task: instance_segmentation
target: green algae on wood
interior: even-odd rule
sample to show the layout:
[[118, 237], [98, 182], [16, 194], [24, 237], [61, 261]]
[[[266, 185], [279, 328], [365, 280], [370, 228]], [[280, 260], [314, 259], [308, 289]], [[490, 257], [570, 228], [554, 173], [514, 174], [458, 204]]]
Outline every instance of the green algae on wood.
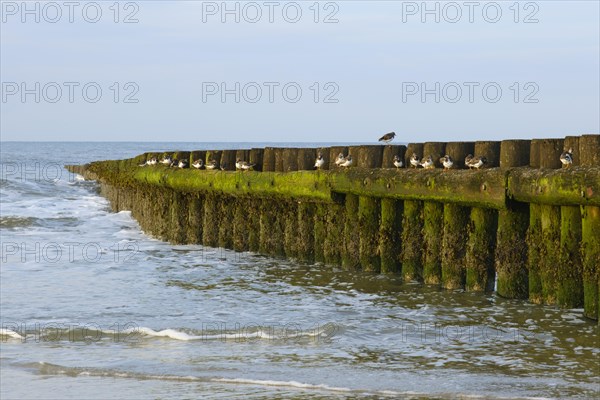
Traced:
[[443, 226], [444, 204], [435, 202], [424, 202], [423, 217], [424, 217], [423, 242], [423, 279], [425, 284], [441, 284], [441, 279], [442, 275], [441, 268], [442, 244], [443, 238]]
[[405, 281], [417, 281], [421, 282], [423, 278], [422, 249], [423, 237], [423, 203], [418, 201], [412, 201], [408, 200], [404, 202], [404, 210], [402, 222], [402, 275]]
[[599, 300], [600, 302], [599, 289], [600, 261], [600, 207], [592, 207], [588, 206], [583, 208], [581, 254], [582, 252], [583, 276], [584, 304], [584, 315], [591, 318], [600, 320], [599, 315]]
[[205, 196], [204, 205], [203, 232], [202, 242], [205, 246], [214, 247], [218, 247], [220, 214], [219, 196], [214, 194]]
[[297, 258], [298, 254], [298, 238], [299, 234], [298, 229], [298, 202], [290, 201], [282, 203], [282, 215], [281, 213], [283, 223], [284, 243], [284, 253], [287, 258]]
[[466, 252], [467, 230], [470, 214], [468, 208], [453, 204], [445, 204], [443, 215], [443, 237], [441, 266], [442, 274], [442, 286], [447, 289], [457, 289], [464, 288], [466, 278], [465, 259]]
[[497, 211], [489, 209], [473, 208], [470, 215], [469, 234], [466, 256], [466, 290], [473, 291], [493, 291], [495, 279], [494, 257], [496, 241], [497, 221]]
[[344, 249], [342, 253], [342, 266], [348, 270], [356, 270], [360, 269], [359, 230], [358, 212], [359, 208], [359, 199], [357, 195], [347, 194], [345, 200], [346, 217], [345, 220], [343, 237]]
[[399, 273], [401, 270], [401, 262], [400, 258], [401, 252], [401, 237], [402, 225], [403, 203], [397, 200], [386, 198], [381, 198], [381, 221], [379, 235], [379, 241], [381, 265], [381, 273]]
[[379, 252], [379, 239], [380, 211], [381, 205], [379, 199], [365, 196], [359, 196], [358, 219], [359, 243], [359, 253], [362, 270], [370, 272], [375, 272], [379, 273], [381, 269], [381, 262]]
[[540, 275], [542, 287], [542, 296], [545, 304], [556, 304], [557, 280], [557, 273], [556, 268], [560, 260], [560, 238], [561, 210], [559, 206], [541, 205], [541, 220], [542, 242], [541, 246], [543, 257], [542, 255], [540, 266]]
[[527, 253], [527, 248], [525, 239], [529, 220], [529, 208], [527, 204], [517, 203], [511, 203], [509, 209], [498, 211], [498, 227], [496, 239], [495, 261], [497, 278], [497, 292], [501, 297], [509, 298], [526, 299], [528, 296], [528, 272], [526, 267]]
[[580, 207], [574, 206], [563, 206], [560, 211], [561, 217], [560, 250], [560, 261], [556, 266], [557, 279], [556, 277], [557, 286], [556, 299], [558, 305], [570, 308], [580, 307], [583, 303], [583, 296], [582, 262], [581, 258], [580, 247], [582, 232], [581, 214]]
[[305, 262], [313, 262], [315, 259], [315, 220], [316, 206], [313, 202], [302, 201], [298, 203], [297, 210], [297, 258]]
[[327, 208], [326, 219], [326, 224], [327, 230], [325, 239], [323, 243], [323, 250], [325, 262], [332, 265], [342, 265], [342, 254], [344, 254], [344, 246], [345, 242], [344, 238], [346, 214], [346, 208], [344, 204], [323, 204], [323, 206]]
[[529, 299], [532, 303], [543, 304], [542, 283], [540, 273], [540, 269], [542, 254], [542, 244], [541, 211], [541, 205], [532, 203], [529, 206], [529, 225], [526, 240], [528, 251], [527, 266], [528, 264], [528, 283]]

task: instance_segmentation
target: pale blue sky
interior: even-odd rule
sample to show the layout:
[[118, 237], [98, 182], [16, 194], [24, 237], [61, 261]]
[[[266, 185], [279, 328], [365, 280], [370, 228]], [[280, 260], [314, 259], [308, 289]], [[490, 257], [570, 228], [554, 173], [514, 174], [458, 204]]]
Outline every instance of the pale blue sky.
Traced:
[[[20, 2], [2, 2], [1, 47], [1, 140], [242, 141], [288, 141], [365, 142], [394, 129], [402, 141], [497, 140], [511, 138], [554, 137], [599, 132], [600, 14], [598, 1], [547, 1], [525, 2], [479, 2], [469, 23], [469, 9], [459, 0], [461, 19], [451, 24], [457, 10], [440, 1], [440, 23], [435, 23], [433, 15], [409, 14], [423, 2], [345, 1], [319, 3], [319, 23], [314, 22], [314, 2], [276, 2], [273, 24], [268, 21], [269, 8], [261, 1], [256, 2], [264, 15], [256, 24], [244, 20], [254, 18], [255, 9], [240, 1], [240, 23], [235, 22], [232, 15], [222, 24], [220, 13], [209, 15], [212, 6], [221, 7], [222, 2], [182, 2], [138, 1], [124, 10], [126, 2], [120, 3], [119, 23], [114, 23], [113, 1], [99, 2], [102, 12], [99, 23], [86, 22], [82, 14], [83, 1], [74, 11], [74, 22], [69, 24], [67, 7], [58, 23], [49, 23], [57, 11], [40, 2], [40, 23], [35, 22], [32, 15], [22, 15]], [[236, 104], [232, 93], [222, 102], [219, 94], [209, 95], [205, 90], [225, 84], [232, 88], [256, 81], [263, 95], [256, 103], [248, 102], [257, 94], [251, 84]], [[432, 89], [440, 82], [440, 103], [430, 93], [422, 103], [420, 93], [408, 95], [412, 82]], [[102, 97], [94, 104], [82, 98], [81, 87], [94, 81], [102, 90]], [[281, 88], [290, 81], [303, 90], [297, 103], [284, 100]], [[122, 98], [136, 86], [123, 87], [129, 81], [139, 86], [138, 103], [124, 103]], [[40, 81], [40, 102], [36, 104], [33, 93], [21, 99], [21, 84], [32, 90]], [[293, 19], [295, 3], [303, 11], [298, 23], [287, 22], [281, 13], [284, 6], [288, 7], [287, 17]], [[499, 4], [502, 14], [497, 23], [487, 22], [482, 12], [485, 5], [488, 19], [495, 18], [494, 4]], [[56, 81], [64, 93], [55, 104], [47, 101], [55, 97], [53, 85], [43, 86]], [[68, 100], [68, 87], [62, 82], [77, 82], [72, 103]], [[133, 11], [139, 23], [125, 24], [121, 19]], [[336, 103], [323, 103], [323, 99], [337, 88]], [[471, 103], [466, 82], [477, 82]], [[338, 23], [322, 23], [326, 15], [333, 12]], [[277, 82], [271, 104], [267, 82]], [[119, 101], [115, 104], [113, 82], [119, 82]], [[462, 97], [454, 103], [456, 85], [462, 88]], [[483, 97], [482, 87], [488, 83], [489, 102]], [[496, 87], [502, 89], [502, 96], [493, 104]], [[315, 81], [319, 89], [319, 102], [314, 103]], [[86, 17], [94, 18], [94, 9], [88, 7]], [[523, 102], [528, 93], [537, 103]], [[538, 23], [522, 22], [528, 15]], [[294, 96], [293, 86], [287, 94]], [[517, 87], [520, 97], [515, 103]]]

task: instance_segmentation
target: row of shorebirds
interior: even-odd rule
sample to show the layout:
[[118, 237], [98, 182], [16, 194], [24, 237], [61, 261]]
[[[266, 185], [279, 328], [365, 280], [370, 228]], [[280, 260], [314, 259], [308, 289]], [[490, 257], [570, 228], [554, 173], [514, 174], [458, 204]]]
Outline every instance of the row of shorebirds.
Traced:
[[[413, 153], [409, 160], [410, 166], [413, 168], [421, 167], [425, 169], [434, 169], [435, 167], [433, 156], [429, 156], [422, 159], [415, 153]], [[479, 169], [487, 163], [486, 157], [480, 156], [475, 157], [470, 154], [465, 159], [465, 165], [471, 169]], [[354, 163], [351, 155], [346, 156], [342, 153], [340, 153], [335, 160], [335, 165], [339, 167], [349, 167]], [[454, 165], [454, 161], [451, 156], [446, 154], [445, 156], [439, 159], [445, 170], [451, 169]], [[314, 167], [317, 169], [321, 169], [325, 164], [325, 159], [319, 151]], [[393, 157], [393, 165], [397, 168], [404, 168], [404, 163], [398, 154]]]
[[[180, 160], [174, 159], [170, 156], [165, 156], [159, 161], [157, 157], [153, 157], [138, 166], [154, 165], [161, 164], [174, 168], [180, 168], [182, 169], [189, 168], [189, 163], [186, 159]], [[206, 163], [201, 159], [196, 159], [191, 165], [194, 169], [218, 170], [216, 169], [224, 170], [228, 169], [226, 163], [223, 163], [219, 166], [218, 162], [214, 159]], [[238, 158], [235, 164], [236, 170], [251, 170], [256, 164], [245, 161]]]
[[[157, 157], [152, 157], [140, 166], [163, 164], [175, 168], [189, 168], [189, 163], [186, 159], [180, 160], [174, 159], [170, 156], [166, 156], [159, 161]], [[413, 153], [409, 160], [410, 167], [415, 168], [421, 167], [425, 169], [435, 169], [434, 157], [430, 155], [421, 159], [416, 153]], [[206, 163], [201, 159], [193, 161], [191, 166], [196, 169], [217, 170], [217, 169], [226, 170], [227, 166], [224, 162], [219, 166], [216, 160], [213, 159]], [[470, 169], [479, 169], [488, 163], [485, 156], [474, 156], [470, 154], [465, 158], [464, 165]], [[335, 165], [343, 168], [347, 168], [353, 165], [353, 160], [351, 155], [344, 156], [342, 152], [335, 158]], [[568, 168], [573, 162], [573, 151], [570, 147], [569, 151], [564, 151], [560, 156], [560, 162]], [[235, 164], [236, 170], [244, 171], [253, 169], [256, 164], [245, 161], [238, 158]], [[445, 171], [453, 168], [455, 164], [453, 158], [447, 154], [438, 160], [443, 166]], [[325, 164], [325, 158], [320, 151], [315, 161], [314, 167], [319, 171]], [[404, 168], [404, 163], [398, 154], [393, 157], [393, 165], [397, 168]]]

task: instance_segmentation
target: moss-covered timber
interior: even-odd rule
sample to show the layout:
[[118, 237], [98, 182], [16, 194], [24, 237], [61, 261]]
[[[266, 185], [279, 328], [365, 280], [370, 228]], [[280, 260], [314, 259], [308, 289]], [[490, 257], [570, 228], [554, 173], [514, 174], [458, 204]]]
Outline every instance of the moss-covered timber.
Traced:
[[360, 269], [359, 226], [358, 209], [359, 211], [359, 200], [358, 196], [351, 194], [346, 195], [345, 204], [346, 215], [343, 236], [344, 250], [342, 253], [342, 265], [345, 269], [352, 270], [356, 270]]
[[204, 204], [203, 233], [203, 238], [202, 243], [207, 246], [214, 247], [218, 247], [219, 233], [220, 212], [221, 208], [219, 203], [220, 197], [215, 194], [211, 195], [205, 195]]
[[542, 238], [541, 247], [542, 255], [540, 265], [540, 275], [542, 287], [542, 297], [545, 304], [556, 304], [557, 286], [557, 267], [560, 261], [560, 238], [561, 216], [561, 208], [557, 206], [541, 205], [541, 224]]
[[423, 215], [424, 220], [423, 235], [423, 279], [425, 284], [441, 284], [441, 263], [443, 235], [443, 224], [444, 204], [436, 202], [424, 202]]
[[528, 277], [529, 299], [532, 303], [543, 304], [542, 284], [540, 272], [540, 268], [542, 255], [542, 246], [543, 242], [542, 238], [541, 217], [541, 205], [533, 203], [529, 205], [529, 225], [527, 233], [527, 242], [528, 256], [527, 260], [528, 270]]
[[401, 236], [402, 226], [403, 204], [401, 201], [387, 198], [381, 198], [381, 221], [379, 233], [379, 242], [381, 265], [381, 273], [399, 273], [401, 270]]
[[423, 282], [422, 248], [423, 238], [423, 202], [408, 200], [404, 202], [404, 209], [402, 223], [402, 276], [405, 281], [414, 281]]
[[466, 279], [465, 256], [466, 254], [467, 234], [470, 213], [468, 208], [453, 204], [444, 204], [444, 210], [443, 221], [444, 221], [441, 265], [442, 273], [442, 286], [447, 289], [457, 289], [464, 288]]
[[297, 211], [297, 225], [298, 229], [297, 236], [297, 252], [296, 257], [301, 260], [307, 262], [313, 262], [315, 259], [315, 219], [316, 207], [315, 203], [304, 201], [298, 202]]
[[582, 253], [583, 275], [584, 303], [584, 313], [587, 317], [600, 320], [599, 315], [599, 304], [600, 298], [599, 294], [600, 250], [600, 207], [594, 207], [588, 206], [583, 208], [582, 231]]
[[497, 220], [497, 211], [489, 209], [473, 208], [470, 213], [469, 236], [467, 245], [466, 260], [466, 289], [470, 291], [493, 291], [495, 279], [494, 256], [496, 242]]
[[333, 191], [344, 193], [411, 200], [435, 201], [449, 203], [454, 203], [467, 206], [476, 206], [500, 209], [505, 207], [505, 172], [499, 169], [491, 169], [479, 171], [459, 170], [448, 172], [442, 170], [404, 169], [400, 171], [385, 169], [374, 170], [368, 169], [351, 168], [343, 173], [329, 173], [329, 181]]
[[299, 234], [298, 227], [298, 203], [292, 200], [282, 203], [281, 214], [283, 223], [284, 241], [284, 253], [287, 258], [297, 258], [298, 254], [298, 238]]
[[573, 167], [562, 169], [539, 169], [521, 168], [513, 170], [508, 174], [507, 188], [509, 197], [517, 201], [540, 204], [557, 205], [600, 205], [600, 167]]
[[331, 204], [333, 205], [322, 204], [322, 206], [327, 208], [326, 215], [326, 234], [323, 246], [324, 259], [326, 263], [336, 265], [342, 265], [342, 255], [344, 254], [345, 242], [344, 238], [346, 215], [346, 208], [344, 204]]
[[359, 196], [358, 220], [359, 240], [359, 250], [360, 262], [362, 270], [369, 272], [374, 272], [379, 273], [381, 269], [381, 262], [379, 252], [379, 239], [380, 211], [381, 205], [379, 199], [373, 197]]
[[583, 296], [582, 262], [581, 258], [580, 247], [582, 232], [582, 222], [580, 207], [574, 206], [563, 206], [561, 210], [560, 261], [556, 267], [557, 278], [556, 279], [557, 285], [556, 300], [558, 305], [569, 308], [580, 307], [583, 303]]
[[501, 296], [507, 298], [513, 298], [526, 299], [528, 296], [528, 273], [526, 265], [527, 256], [526, 235], [529, 219], [529, 208], [527, 204], [519, 203], [511, 203], [508, 210], [500, 210], [498, 213], [498, 227], [496, 241], [495, 261], [497, 278], [497, 293]]

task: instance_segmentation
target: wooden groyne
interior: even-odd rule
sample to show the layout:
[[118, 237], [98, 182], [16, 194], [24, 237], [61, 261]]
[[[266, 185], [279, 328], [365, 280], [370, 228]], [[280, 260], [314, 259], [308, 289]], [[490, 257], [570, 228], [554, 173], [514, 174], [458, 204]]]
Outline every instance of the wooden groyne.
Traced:
[[[444, 143], [440, 142], [323, 148], [268, 148], [182, 152], [146, 153], [132, 159], [95, 162], [81, 166], [67, 166], [69, 170], [99, 181], [114, 210], [129, 210], [145, 232], [169, 242], [195, 244], [295, 258], [308, 262], [320, 262], [377, 273], [400, 274], [406, 280], [470, 291], [497, 291], [500, 296], [566, 307], [583, 307], [586, 317], [598, 319], [600, 252], [600, 135], [585, 135], [554, 139], [517, 140]], [[139, 166], [154, 157], [160, 159], [166, 156], [189, 160], [217, 161], [222, 168], [215, 171], [174, 168], [162, 165]], [[423, 156], [433, 155], [436, 169], [394, 168], [393, 159], [398, 155], [407, 166], [413, 153]], [[467, 154], [487, 157], [486, 167], [479, 170], [465, 169], [464, 160]], [[339, 153], [353, 156], [353, 166], [340, 168], [333, 162]], [[445, 172], [437, 160], [448, 153], [455, 159], [455, 168]], [[565, 169], [560, 162], [561, 152], [573, 148], [573, 164]], [[256, 164], [253, 171], [235, 171], [236, 158]], [[316, 172], [314, 165], [318, 152], [324, 156], [325, 164]]]

